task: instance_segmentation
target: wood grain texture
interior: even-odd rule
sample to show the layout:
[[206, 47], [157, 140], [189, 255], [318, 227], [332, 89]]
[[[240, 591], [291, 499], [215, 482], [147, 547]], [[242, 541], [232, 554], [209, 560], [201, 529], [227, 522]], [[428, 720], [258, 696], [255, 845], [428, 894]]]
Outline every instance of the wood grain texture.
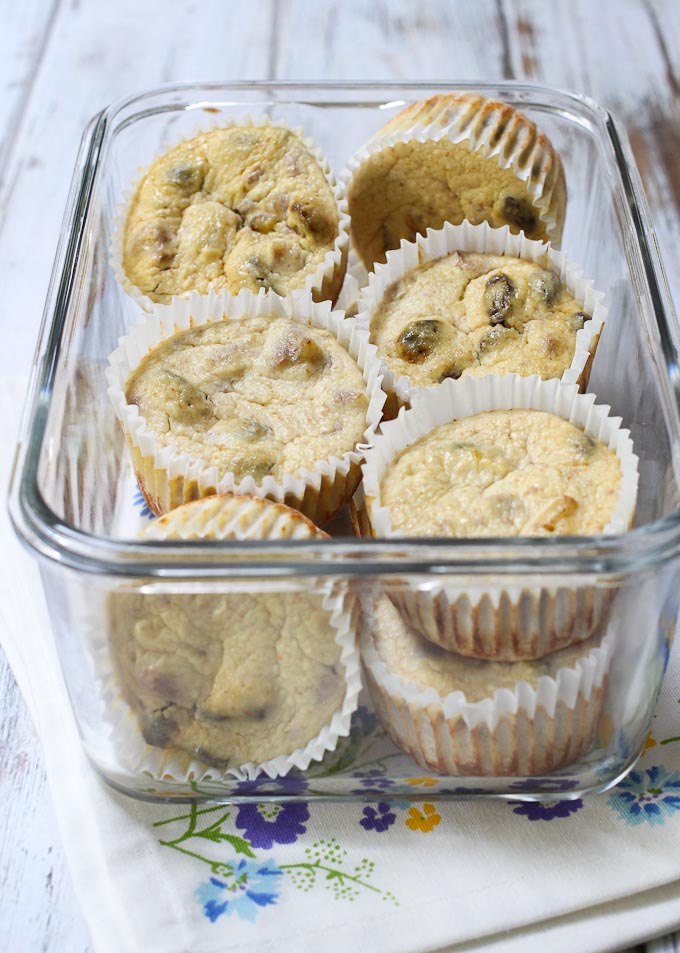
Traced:
[[0, 32], [0, 190], [4, 177], [3, 173], [10, 152], [19, 135], [26, 112], [26, 106], [49, 38], [60, 0], [26, 0], [20, 3], [5, 3], [2, 8], [2, 28]]
[[590, 95], [611, 111], [627, 131], [646, 192], [673, 299], [680, 301], [680, 275], [676, 250], [680, 245], [680, 5], [669, 0], [623, 0], [615, 4], [576, 0], [568, 4], [543, 4], [528, 0], [502, 0], [511, 41], [510, 59], [513, 76], [570, 89]]
[[98, 111], [119, 98], [172, 81], [207, 79], [267, 78], [273, 6], [268, 0], [239, 5], [238, 30], [234, 30], [233, 7], [218, 0], [186, 0], [170, 4], [157, 0], [147, 0], [142, 4], [126, 0], [107, 5], [88, 0], [84, 3], [62, 3], [53, 22], [44, 24], [49, 36], [28, 99], [18, 141], [10, 153], [4, 189], [0, 193], [0, 260], [13, 281], [5, 283], [5, 313], [20, 314], [25, 331], [9, 352], [0, 353], [0, 373], [15, 373], [28, 368], [41, 316], [74, 161], [84, 125]]
[[0, 949], [14, 953], [34, 953], [41, 950], [90, 953], [88, 932], [77, 905], [69, 873], [64, 861], [40, 755], [38, 739], [4, 656], [0, 651], [0, 803], [4, 806], [0, 815]]
[[[4, 294], [3, 327], [12, 329], [0, 354], [0, 373], [27, 371], [44, 301], [75, 154], [86, 119], [113, 100], [165, 82], [202, 79], [475, 80], [524, 79], [568, 88], [594, 96], [619, 115], [629, 133], [647, 192], [674, 298], [680, 302], [680, 167], [680, 5], [674, 0], [578, 0], [548, 3], [543, 0], [419, 0], [325, 0], [260, 0], [236, 5], [218, 0], [124, 0], [110, 5], [88, 0], [26, 0], [4, 4], [0, 46], [0, 259]], [[0, 794], [4, 808], [0, 823], [0, 949], [20, 953], [78, 953], [88, 950], [87, 932], [77, 907], [63, 859], [42, 767], [38, 741], [3, 657], [0, 652], [0, 697], [3, 709], [0, 731]]]
[[479, 3], [452, 3], [442, 0], [414, 3], [379, 0], [374, 3], [351, 0], [318, 3], [313, 0], [279, 0], [273, 78], [347, 80], [359, 79], [424, 81], [442, 79], [502, 78], [503, 43], [493, 0], [483, 0]]

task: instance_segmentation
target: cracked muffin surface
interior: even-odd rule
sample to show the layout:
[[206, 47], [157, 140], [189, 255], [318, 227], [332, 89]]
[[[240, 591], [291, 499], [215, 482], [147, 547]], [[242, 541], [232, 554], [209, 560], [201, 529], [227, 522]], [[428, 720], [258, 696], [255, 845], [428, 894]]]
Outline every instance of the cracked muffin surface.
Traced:
[[550, 269], [524, 259], [481, 253], [455, 252], [444, 257], [425, 262], [407, 273], [388, 288], [370, 322], [370, 339], [396, 377], [407, 376], [412, 386], [432, 386], [447, 378], [515, 373], [525, 376], [537, 373], [544, 379], [560, 377], [572, 363], [578, 332], [590, 318], [567, 291], [559, 276]]
[[126, 402], [136, 405], [159, 446], [170, 446], [207, 466], [215, 466], [219, 474], [234, 473], [237, 481], [251, 475], [258, 484], [268, 475], [276, 479], [354, 449], [365, 431], [368, 402], [362, 371], [331, 332], [283, 318], [258, 317], [218, 321], [176, 334], [151, 350], [126, 382]]
[[203, 293], [225, 289], [234, 294], [244, 287], [256, 292], [261, 287], [282, 294], [304, 286], [306, 278], [320, 267], [338, 235], [339, 215], [333, 191], [316, 159], [295, 134], [283, 127], [266, 126], [234, 126], [205, 133], [183, 142], [158, 158], [145, 173], [132, 200], [125, 224], [123, 243], [123, 268], [130, 282], [155, 302], [166, 303], [174, 296], [193, 290]]
[[602, 532], [611, 520], [621, 490], [621, 465], [615, 452], [568, 421], [548, 412], [529, 410], [497, 410], [478, 414], [442, 425], [402, 451], [389, 465], [380, 485], [381, 504], [389, 509], [392, 530], [407, 536], [480, 537], [591, 535]]

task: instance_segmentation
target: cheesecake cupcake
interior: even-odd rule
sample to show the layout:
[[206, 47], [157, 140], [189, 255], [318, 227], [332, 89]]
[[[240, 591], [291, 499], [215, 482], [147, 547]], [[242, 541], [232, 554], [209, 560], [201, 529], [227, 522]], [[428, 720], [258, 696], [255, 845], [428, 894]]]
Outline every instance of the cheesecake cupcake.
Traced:
[[511, 233], [507, 228], [493, 229], [486, 225], [447, 225], [388, 253], [386, 263], [377, 266], [359, 300], [357, 322], [367, 330], [380, 358], [384, 390], [400, 404], [409, 404], [414, 387], [433, 387], [445, 379], [500, 374], [540, 375], [543, 379], [556, 378], [585, 387], [606, 314], [601, 294], [564, 255], [548, 246]]
[[496, 227], [506, 225], [514, 232], [523, 232], [529, 238], [560, 243], [566, 204], [566, 188], [562, 162], [549, 141], [525, 115], [510, 105], [472, 93], [449, 93], [412, 104], [384, 125], [353, 157], [345, 174], [353, 244], [367, 269], [385, 260], [386, 253], [431, 228], [440, 229], [446, 221], [456, 224], [466, 220], [476, 224], [485, 221]]
[[263, 120], [258, 123], [235, 124], [201, 133], [164, 152], [143, 173], [128, 204], [114, 244], [113, 257], [125, 288], [144, 304], [171, 302], [172, 296], [225, 290], [235, 295], [244, 287], [255, 293], [261, 288], [285, 295], [294, 290], [310, 290], [317, 299], [336, 300], [345, 272], [348, 241], [346, 204], [326, 161], [311, 142], [282, 125]]
[[[115, 676], [111, 704], [127, 757], [154, 776], [181, 780], [200, 777], [208, 765], [239, 778], [264, 772], [273, 777], [285, 773], [293, 766], [303, 769], [335, 747], [340, 736], [347, 735], [360, 688], [359, 660], [355, 642], [354, 598], [342, 587], [295, 586], [287, 583], [267, 591], [233, 581], [228, 588], [216, 583], [211, 591], [143, 592], [138, 586], [111, 594], [109, 602], [110, 646]], [[184, 505], [148, 526], [142, 538], [153, 540], [322, 540], [327, 536], [298, 512], [271, 501], [245, 496], [216, 496]]]
[[[365, 461], [363, 489], [372, 534], [377, 537], [495, 538], [585, 536], [626, 532], [633, 522], [638, 480], [637, 462], [628, 431], [621, 428], [621, 419], [609, 417], [609, 407], [594, 405], [594, 395], [579, 395], [576, 386], [532, 377], [493, 376], [448, 382], [418, 394], [410, 411], [401, 410], [398, 419], [384, 425]], [[606, 583], [575, 581], [574, 586], [525, 588], [471, 582], [465, 585], [395, 585], [392, 597], [410, 623], [428, 639], [463, 655], [506, 660], [539, 657], [589, 637], [601, 621], [612, 591]]]
[[380, 720], [393, 741], [426, 770], [451, 775], [480, 776], [535, 776], [554, 771], [578, 759], [592, 744], [605, 697], [610, 650], [605, 640], [564, 649], [538, 661], [496, 662], [466, 658], [441, 649], [419, 636], [384, 595], [366, 609], [362, 620], [361, 651], [368, 688]]
[[123, 339], [109, 362], [109, 392], [128, 440], [138, 481], [151, 511], [158, 516], [183, 503], [216, 493], [245, 492], [292, 505], [320, 525], [328, 521], [356, 489], [363, 452], [380, 420], [383, 400], [373, 349], [351, 321], [330, 309], [330, 303], [314, 304], [309, 295], [285, 301], [274, 295], [253, 296], [245, 290], [236, 299], [228, 295], [178, 299], [170, 306], [155, 306], [154, 314]]

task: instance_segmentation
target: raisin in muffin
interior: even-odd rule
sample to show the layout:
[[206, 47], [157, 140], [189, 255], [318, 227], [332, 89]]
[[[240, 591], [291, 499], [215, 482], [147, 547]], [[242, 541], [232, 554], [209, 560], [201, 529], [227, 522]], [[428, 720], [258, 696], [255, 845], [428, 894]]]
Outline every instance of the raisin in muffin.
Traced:
[[[298, 765], [308, 744], [307, 761], [334, 747], [340, 732], [346, 735], [359, 688], [357, 656], [347, 592], [298, 591], [292, 586], [269, 592], [233, 584], [232, 591], [151, 593], [138, 591], [112, 593], [109, 603], [110, 639], [114, 667], [124, 698], [136, 713], [144, 740], [152, 747], [180, 749], [208, 764], [234, 768], [246, 763], [281, 762], [295, 752]], [[326, 535], [298, 512], [271, 501], [245, 496], [213, 497], [184, 505], [151, 525], [144, 531], [144, 538], [170, 540], [324, 539]]]
[[483, 537], [594, 535], [602, 532], [611, 520], [620, 495], [622, 476], [621, 465], [616, 452], [569, 421], [541, 410], [515, 409], [488, 411], [441, 425], [402, 451], [388, 466], [380, 485], [381, 503], [388, 510], [393, 531], [404, 536]]
[[574, 358], [577, 334], [591, 318], [570, 294], [555, 271], [536, 262], [505, 255], [464, 252], [454, 253], [421, 263], [390, 285], [370, 314], [370, 339], [394, 378], [406, 377], [410, 386], [430, 387], [445, 379], [488, 374], [517, 373], [525, 377], [537, 373], [543, 378], [561, 377]]
[[[374, 537], [422, 537], [484, 539], [531, 537], [583, 536], [626, 532], [633, 522], [638, 482], [638, 463], [629, 434], [606, 405], [595, 405], [593, 395], [579, 395], [576, 385], [533, 377], [492, 376], [448, 381], [414, 396], [413, 407], [382, 427], [362, 466], [367, 519]], [[506, 571], [484, 574], [482, 564], [470, 577], [423, 581], [405, 580], [386, 587], [406, 619], [425, 637], [449, 650], [474, 657], [504, 660], [537, 658], [591, 636], [603, 622], [617, 586], [609, 579], [599, 579], [595, 574], [576, 577], [558, 584], [539, 570], [529, 583], [513, 576], [511, 563], [505, 562]]]
[[170, 306], [155, 305], [155, 313], [123, 338], [109, 360], [109, 393], [127, 438], [138, 482], [156, 516], [190, 500], [216, 493], [245, 492], [291, 504], [320, 525], [328, 521], [357, 487], [364, 446], [377, 428], [384, 399], [372, 346], [356, 331], [354, 322], [324, 303], [314, 304], [309, 295], [285, 301], [274, 295], [255, 297], [244, 291], [236, 300], [223, 293], [221, 300], [194, 295], [187, 301], [178, 299]]
[[398, 248], [402, 238], [410, 241], [430, 228], [438, 229], [447, 221], [454, 223], [487, 221], [493, 226], [508, 225], [513, 232], [523, 231], [530, 239], [560, 241], [566, 206], [566, 186], [561, 160], [547, 138], [538, 131], [534, 123], [513, 107], [472, 93], [443, 94], [410, 105], [381, 128], [351, 160], [347, 174], [352, 243], [369, 271], [376, 262], [384, 262], [388, 250]]
[[132, 200], [124, 226], [122, 261], [124, 273], [133, 287], [153, 301], [167, 303], [174, 296], [195, 290], [203, 294], [224, 289], [235, 294], [241, 289], [271, 289], [282, 295], [313, 283], [313, 292], [334, 301], [344, 278], [346, 241], [332, 176], [297, 135], [282, 126], [264, 125], [236, 125], [207, 132], [185, 141], [160, 156], [144, 173]]

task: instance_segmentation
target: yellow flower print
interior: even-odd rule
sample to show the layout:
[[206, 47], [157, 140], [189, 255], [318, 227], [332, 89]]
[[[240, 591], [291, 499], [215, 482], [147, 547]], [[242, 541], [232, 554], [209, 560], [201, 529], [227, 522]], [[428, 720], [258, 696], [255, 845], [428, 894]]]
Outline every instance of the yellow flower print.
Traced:
[[651, 748], [656, 746], [657, 743], [653, 736], [651, 730], [646, 740], [643, 750], [644, 753]]
[[407, 779], [407, 783], [414, 786], [418, 786], [421, 785], [425, 787], [430, 787], [436, 785], [437, 779], [429, 777], [421, 777], [417, 778], [411, 778]]
[[422, 806], [422, 811], [417, 807], [411, 807], [409, 810], [409, 815], [405, 822], [407, 827], [415, 831], [429, 832], [441, 822], [441, 817], [437, 812], [433, 803], [424, 803]]

